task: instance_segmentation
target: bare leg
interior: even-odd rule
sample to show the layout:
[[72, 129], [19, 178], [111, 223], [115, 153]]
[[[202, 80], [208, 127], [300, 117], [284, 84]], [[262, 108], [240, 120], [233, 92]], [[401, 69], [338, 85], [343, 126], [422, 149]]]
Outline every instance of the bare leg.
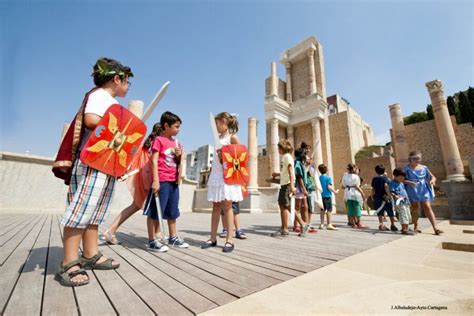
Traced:
[[147, 218], [147, 224], [148, 240], [150, 240], [150, 241], [155, 239], [155, 225], [159, 222], [153, 219], [149, 216]]
[[279, 206], [280, 208], [281, 225], [281, 230], [284, 231], [288, 231], [289, 212], [289, 211], [285, 206], [281, 205]]
[[320, 212], [320, 217], [321, 225], [324, 225], [324, 216], [325, 212], [326, 211], [322, 210]]
[[232, 234], [234, 222], [234, 217], [232, 207], [232, 201], [228, 201], [226, 200], [222, 202], [222, 206], [224, 210], [224, 217], [225, 227], [227, 231], [226, 243], [230, 243], [233, 244], [233, 232]]
[[213, 207], [211, 219], [211, 235], [210, 240], [214, 242], [215, 241], [217, 241], [217, 232], [219, 224], [220, 214], [222, 206], [222, 203], [218, 202], [213, 202]]
[[435, 216], [433, 211], [431, 207], [431, 203], [429, 202], [420, 202], [421, 205], [424, 210], [425, 214], [428, 218], [432, 226], [435, 231], [438, 229]]
[[117, 230], [123, 222], [127, 221], [126, 220], [140, 209], [140, 207], [136, 206], [132, 201], [132, 204], [127, 207], [117, 216], [115, 218], [112, 224], [109, 229], [109, 232], [113, 235], [115, 235]]
[[416, 203], [411, 204], [411, 213], [412, 221], [414, 225], [414, 230], [417, 231], [418, 229], [418, 221], [419, 203], [415, 202]]
[[[99, 252], [98, 247], [97, 240], [98, 242], [98, 226], [96, 225], [88, 225], [84, 232], [82, 236], [83, 248], [83, 256], [87, 258], [91, 258]], [[99, 264], [107, 260], [106, 256], [102, 256], [97, 262], [97, 264]], [[112, 264], [118, 263], [114, 260]]]
[[[63, 246], [64, 254], [63, 263], [64, 265], [78, 259], [78, 252], [83, 233], [84, 233], [84, 229], [64, 227], [64, 239]], [[78, 275], [71, 278], [71, 281], [75, 282], [79, 282], [88, 280], [88, 277], [84, 275]], [[76, 265], [67, 271], [75, 271], [79, 269]]]
[[331, 224], [331, 212], [329, 209], [326, 214], [327, 218], [327, 223], [328, 225]]
[[234, 225], [236, 230], [239, 230], [241, 228], [240, 219], [240, 214], [234, 214]]
[[169, 232], [169, 238], [177, 236], [176, 221], [176, 219], [169, 219], [167, 220], [168, 224]]

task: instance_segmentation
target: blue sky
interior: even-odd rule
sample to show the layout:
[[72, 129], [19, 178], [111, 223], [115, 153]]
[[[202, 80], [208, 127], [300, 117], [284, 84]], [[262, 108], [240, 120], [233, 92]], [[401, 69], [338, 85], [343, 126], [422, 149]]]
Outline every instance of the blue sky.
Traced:
[[[126, 98], [118, 100], [125, 106], [130, 99], [142, 99], [147, 105], [161, 85], [168, 80], [172, 82], [167, 94], [147, 123], [150, 127], [166, 109], [182, 116], [183, 124], [179, 138], [188, 150], [212, 142], [207, 112], [239, 112], [242, 132], [238, 135], [246, 142], [247, 117], [255, 116], [259, 119], [259, 143], [265, 143], [264, 101], [264, 80], [269, 75], [271, 60], [278, 60], [280, 53], [313, 34], [322, 44], [324, 49], [327, 95], [338, 94], [349, 100], [351, 104], [374, 129], [381, 143], [387, 141], [390, 124], [388, 105], [399, 102], [405, 115], [423, 110], [430, 101], [424, 83], [434, 79], [444, 80], [446, 96], [474, 85], [473, 64], [473, 20], [474, 2], [470, 1], [149, 1], [50, 1], [0, 0], [0, 64], [1, 134], [0, 150], [48, 156], [55, 156], [63, 124], [73, 118], [86, 91], [92, 87], [91, 69], [97, 58], [103, 56], [112, 57], [130, 66], [135, 74], [133, 85]], [[278, 63], [278, 74], [284, 79], [284, 67]]]

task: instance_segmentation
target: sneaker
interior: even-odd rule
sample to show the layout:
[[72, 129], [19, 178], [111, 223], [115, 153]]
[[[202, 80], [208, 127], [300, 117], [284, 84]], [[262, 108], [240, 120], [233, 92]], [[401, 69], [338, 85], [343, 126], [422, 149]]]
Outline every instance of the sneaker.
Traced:
[[226, 238], [227, 236], [227, 232], [225, 228], [224, 228], [220, 234], [219, 235], [220, 238]]
[[173, 236], [175, 237], [170, 237], [167, 243], [173, 247], [184, 248], [188, 248], [189, 246], [189, 244], [185, 242], [183, 242], [185, 241], [177, 236]]
[[338, 228], [337, 228], [332, 224], [328, 224], [327, 229], [330, 230], [338, 230]]
[[303, 237], [305, 237], [310, 227], [310, 225], [308, 224], [304, 226], [301, 232], [298, 236]]
[[398, 229], [395, 225], [391, 225], [390, 230], [394, 232], [398, 231]]
[[325, 228], [325, 225], [324, 224], [320, 224], [319, 227], [320, 231], [321, 230]]
[[240, 230], [236, 230], [235, 235], [236, 238], [239, 239], [247, 239], [247, 237], [245, 233], [244, 234], [243, 230], [239, 229]]
[[149, 251], [160, 252], [165, 252], [169, 250], [169, 247], [161, 243], [157, 240], [153, 240], [148, 242], [147, 250]]
[[379, 228], [380, 231], [388, 231], [389, 230], [388, 227], [387, 227], [384, 225], [380, 225]]

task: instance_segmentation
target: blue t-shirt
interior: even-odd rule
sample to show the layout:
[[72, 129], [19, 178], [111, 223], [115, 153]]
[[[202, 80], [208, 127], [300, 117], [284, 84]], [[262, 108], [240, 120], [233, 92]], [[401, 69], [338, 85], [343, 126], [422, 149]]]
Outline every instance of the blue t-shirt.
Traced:
[[321, 194], [323, 198], [328, 198], [332, 197], [332, 193], [329, 189], [328, 186], [333, 184], [331, 178], [325, 174], [324, 174], [319, 177], [322, 189], [322, 193]]
[[390, 192], [392, 192], [396, 194], [397, 196], [405, 198], [399, 203], [405, 204], [409, 204], [408, 195], [406, 191], [405, 186], [402, 182], [399, 182], [394, 180], [390, 182], [389, 187]]

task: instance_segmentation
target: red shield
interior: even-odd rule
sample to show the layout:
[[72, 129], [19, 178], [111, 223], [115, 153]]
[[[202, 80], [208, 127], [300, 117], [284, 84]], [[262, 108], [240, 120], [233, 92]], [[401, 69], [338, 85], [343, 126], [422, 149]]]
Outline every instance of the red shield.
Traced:
[[80, 158], [85, 164], [106, 174], [117, 177], [124, 175], [130, 164], [136, 155], [146, 133], [146, 126], [139, 118], [125, 108], [118, 104], [114, 104], [108, 108], [104, 115], [87, 141], [81, 153]]
[[247, 146], [240, 144], [233, 144], [229, 145], [224, 145], [222, 148], [222, 159], [223, 163], [224, 175], [224, 182], [229, 185], [245, 185], [249, 182], [248, 163], [248, 155]]

